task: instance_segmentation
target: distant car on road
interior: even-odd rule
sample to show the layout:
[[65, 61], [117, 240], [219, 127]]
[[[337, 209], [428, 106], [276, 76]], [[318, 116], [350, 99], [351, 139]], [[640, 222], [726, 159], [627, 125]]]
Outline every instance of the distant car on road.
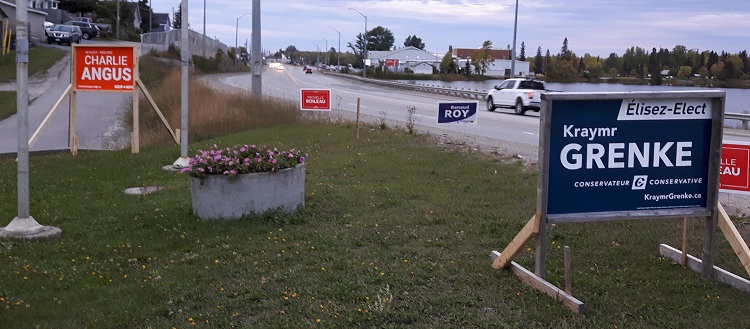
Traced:
[[313, 74], [313, 72], [311, 68], [306, 68], [305, 70], [305, 74]]
[[54, 43], [61, 44], [65, 44], [72, 45], [72, 43], [81, 43], [82, 33], [81, 29], [77, 26], [71, 25], [54, 25], [50, 30], [47, 37], [47, 43], [50, 44]]
[[93, 23], [89, 23], [80, 21], [73, 20], [63, 23], [66, 25], [74, 25], [79, 27], [82, 32], [82, 38], [86, 40], [99, 36], [99, 28], [95, 25]]

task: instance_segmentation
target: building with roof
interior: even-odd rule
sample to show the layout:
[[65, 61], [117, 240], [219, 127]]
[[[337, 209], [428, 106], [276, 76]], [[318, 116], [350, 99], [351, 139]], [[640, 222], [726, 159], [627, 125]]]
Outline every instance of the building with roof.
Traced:
[[[510, 77], [513, 64], [511, 57], [510, 50], [496, 49], [489, 50], [492, 61], [489, 65], [484, 75], [495, 77]], [[449, 45], [449, 52], [459, 68], [463, 68], [466, 64], [466, 62], [471, 60], [471, 54], [478, 49], [474, 48], [454, 48]], [[515, 76], [527, 76], [530, 71], [530, 63], [525, 61], [515, 60]]]
[[[28, 34], [30, 39], [37, 39], [41, 40], [45, 38], [44, 20], [46, 19], [47, 13], [38, 9], [28, 8], [28, 17], [29, 25]], [[8, 24], [11, 30], [15, 31], [16, 25], [16, 0], [0, 0], [0, 25]], [[0, 31], [4, 31], [5, 26], [1, 26], [4, 28]]]
[[440, 54], [429, 52], [412, 46], [386, 51], [368, 51], [368, 56], [371, 66], [377, 66], [382, 67], [394, 72], [402, 72], [409, 71], [421, 74], [433, 74], [433, 68], [438, 69], [442, 58]]

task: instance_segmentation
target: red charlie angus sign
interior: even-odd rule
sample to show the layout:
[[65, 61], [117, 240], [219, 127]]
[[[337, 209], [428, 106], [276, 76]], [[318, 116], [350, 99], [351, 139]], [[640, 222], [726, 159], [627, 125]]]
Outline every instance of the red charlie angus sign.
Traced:
[[301, 110], [326, 111], [331, 111], [331, 94], [330, 90], [324, 89], [300, 89], [300, 94]]
[[80, 91], [108, 91], [133, 92], [136, 78], [136, 60], [135, 47], [131, 45], [74, 45], [72, 51], [74, 60], [73, 71], [74, 77], [73, 81], [75, 90]]

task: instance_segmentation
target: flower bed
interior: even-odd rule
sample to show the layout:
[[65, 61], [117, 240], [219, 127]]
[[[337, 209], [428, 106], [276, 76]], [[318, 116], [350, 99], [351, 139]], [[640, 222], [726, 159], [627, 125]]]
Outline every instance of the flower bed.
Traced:
[[191, 175], [191, 193], [193, 213], [202, 219], [236, 219], [252, 213], [261, 213], [272, 210], [291, 212], [304, 203], [305, 168], [304, 163], [305, 157], [297, 150], [282, 151], [264, 146], [259, 148], [254, 145], [235, 146], [231, 148], [220, 149], [215, 145], [208, 151], [199, 151], [195, 157], [190, 159], [189, 166], [181, 171]]

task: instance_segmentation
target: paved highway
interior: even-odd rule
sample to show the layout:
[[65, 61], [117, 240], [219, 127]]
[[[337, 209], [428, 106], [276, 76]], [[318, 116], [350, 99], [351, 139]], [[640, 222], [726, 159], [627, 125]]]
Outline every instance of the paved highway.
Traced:
[[[263, 74], [263, 90], [264, 94], [299, 102], [299, 88], [331, 89], [334, 107], [347, 112], [356, 112], [357, 97], [361, 98], [361, 112], [368, 117], [367, 121], [377, 123], [384, 113], [390, 125], [396, 123], [402, 127], [407, 120], [407, 106], [415, 106], [419, 121], [417, 122], [420, 129], [432, 131], [451, 130], [454, 138], [461, 136], [484, 140], [480, 145], [495, 147], [510, 153], [530, 157], [535, 160], [539, 138], [539, 117], [537, 112], [527, 112], [525, 116], [514, 115], [510, 109], [498, 109], [494, 112], [487, 112], [482, 101], [478, 101], [478, 123], [474, 125], [460, 124], [437, 124], [436, 114], [439, 102], [456, 101], [466, 102], [470, 100], [448, 96], [405, 91], [368, 84], [333, 74], [315, 71], [311, 74], [305, 74], [301, 66], [286, 65], [283, 70], [276, 70], [265, 66]], [[221, 82], [242, 89], [250, 90], [250, 74], [244, 75], [219, 76]], [[750, 131], [725, 130], [725, 140], [750, 141]]]
[[[300, 88], [331, 89], [334, 112], [329, 115], [336, 115], [337, 110], [348, 112], [347, 117], [356, 112], [357, 98], [360, 98], [361, 112], [365, 117], [367, 122], [378, 123], [383, 116], [391, 127], [395, 124], [403, 127], [407, 120], [408, 106], [415, 106], [418, 129], [439, 132], [446, 130], [453, 131], [452, 136], [485, 139], [484, 145], [497, 147], [515, 153], [534, 156], [538, 142], [538, 131], [539, 121], [538, 114], [530, 112], [528, 116], [519, 116], [512, 114], [510, 109], [499, 109], [494, 112], [485, 111], [483, 101], [478, 102], [478, 123], [473, 125], [461, 124], [437, 124], [438, 103], [454, 101], [469, 102], [469, 100], [449, 96], [411, 92], [387, 88], [360, 82], [334, 74], [315, 71], [311, 74], [305, 74], [301, 66], [286, 65], [283, 70], [277, 70], [266, 67], [263, 73], [263, 92], [267, 95], [299, 102]], [[219, 76], [223, 83], [244, 89], [250, 90], [250, 75]]]

